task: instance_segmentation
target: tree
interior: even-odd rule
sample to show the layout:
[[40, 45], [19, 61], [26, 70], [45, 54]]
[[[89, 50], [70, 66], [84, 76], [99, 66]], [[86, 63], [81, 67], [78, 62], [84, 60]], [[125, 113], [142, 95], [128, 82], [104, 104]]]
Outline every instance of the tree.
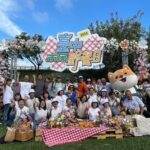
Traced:
[[[138, 10], [137, 14], [127, 19], [123, 19], [118, 17], [118, 13], [112, 13], [111, 16], [110, 20], [105, 20], [107, 21], [103, 23], [103, 22], [96, 21], [96, 23], [91, 23], [89, 26], [91, 33], [97, 33], [99, 36], [107, 38], [109, 40], [116, 39], [117, 41], [117, 43], [119, 43], [125, 39], [126, 39], [130, 41], [134, 41], [138, 42], [139, 41], [141, 37], [145, 36], [145, 32], [142, 26], [140, 21], [143, 14], [143, 12], [139, 11]], [[109, 51], [105, 51], [104, 56], [104, 63], [109, 71], [113, 71], [121, 67], [122, 63], [122, 51], [121, 47], [117, 46], [119, 47], [116, 49], [113, 48], [115, 47], [110, 48]], [[133, 59], [134, 55], [131, 53], [130, 52], [129, 59], [129, 64], [132, 68], [133, 64]]]
[[148, 55], [148, 60], [150, 63], [150, 28], [149, 31], [148, 30], [146, 38], [148, 49], [147, 48]]
[[35, 36], [30, 36], [26, 33], [24, 32], [23, 31], [20, 35], [16, 36], [15, 40], [14, 40], [12, 45], [13, 45], [14, 49], [17, 53], [18, 57], [22, 59], [26, 58], [27, 59], [32, 63], [34, 67], [37, 72], [39, 71], [39, 67], [42, 65], [43, 61], [41, 55], [41, 51], [45, 49], [45, 41], [44, 41], [42, 36], [37, 34], [33, 35]]

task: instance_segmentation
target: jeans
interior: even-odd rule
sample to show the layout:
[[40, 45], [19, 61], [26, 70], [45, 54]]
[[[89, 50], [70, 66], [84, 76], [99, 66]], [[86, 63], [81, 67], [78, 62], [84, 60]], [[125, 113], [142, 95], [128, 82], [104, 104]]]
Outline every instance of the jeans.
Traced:
[[4, 107], [3, 115], [3, 119], [2, 123], [5, 125], [7, 125], [9, 116], [10, 108], [11, 110], [10, 104], [5, 104]]

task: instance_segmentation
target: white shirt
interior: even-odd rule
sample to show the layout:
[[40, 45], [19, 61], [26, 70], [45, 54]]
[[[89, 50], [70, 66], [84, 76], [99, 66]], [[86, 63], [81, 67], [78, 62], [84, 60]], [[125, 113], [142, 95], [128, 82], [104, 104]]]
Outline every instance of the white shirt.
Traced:
[[35, 116], [35, 120], [42, 120], [40, 119], [46, 120], [47, 118], [47, 109], [45, 110], [41, 108], [40, 110], [37, 106], [36, 108]]
[[63, 109], [66, 105], [67, 96], [65, 95], [61, 95], [63, 96], [56, 96], [56, 98], [59, 102], [59, 104]]
[[88, 104], [90, 107], [93, 100], [97, 100], [97, 95], [95, 94], [91, 95], [93, 96], [89, 95]]
[[51, 108], [51, 100], [46, 100], [46, 106], [47, 110], [50, 110]]
[[29, 115], [29, 108], [25, 106], [21, 109], [19, 108], [20, 107], [16, 108], [16, 117], [19, 117], [26, 118], [26, 115]]
[[29, 93], [33, 84], [34, 83], [28, 82], [19, 82], [20, 84], [21, 89], [20, 87], [20, 93], [23, 99], [25, 99], [28, 95], [29, 97]]
[[62, 114], [62, 109], [58, 104], [57, 108], [52, 107], [51, 116], [49, 120], [54, 120], [61, 112]]
[[110, 107], [114, 107], [118, 106], [119, 102], [120, 104], [120, 99], [118, 98], [115, 99], [117, 100], [109, 99], [109, 103]]
[[3, 103], [4, 105], [9, 104], [10, 104], [13, 99], [13, 95], [14, 97], [12, 89], [10, 86], [6, 85], [6, 86], [3, 93]]
[[85, 103], [79, 102], [78, 106], [77, 111], [78, 116], [82, 118], [85, 117], [85, 112], [89, 105], [88, 106], [88, 102], [83, 102]]
[[100, 110], [99, 108], [94, 108], [90, 107], [88, 111], [89, 119], [90, 120], [95, 121], [99, 118], [99, 114]]
[[38, 98], [34, 98], [32, 99], [28, 99], [26, 102], [27, 105], [29, 109], [30, 114], [33, 114], [35, 112], [34, 105], [35, 102], [35, 106], [38, 107], [39, 106], [39, 102]]

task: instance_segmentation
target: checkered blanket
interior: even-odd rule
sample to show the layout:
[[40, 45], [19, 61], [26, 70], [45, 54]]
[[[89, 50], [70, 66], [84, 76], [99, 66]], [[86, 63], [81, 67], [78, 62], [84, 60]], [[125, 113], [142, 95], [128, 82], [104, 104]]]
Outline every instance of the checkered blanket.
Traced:
[[68, 143], [71, 143], [83, 140], [87, 138], [102, 132], [107, 130], [107, 128], [105, 127], [96, 127], [94, 128], [82, 128], [84, 129], [78, 128], [59, 128], [45, 129], [41, 129], [41, 131], [44, 143], [49, 147], [55, 146], [56, 145], [60, 145]]

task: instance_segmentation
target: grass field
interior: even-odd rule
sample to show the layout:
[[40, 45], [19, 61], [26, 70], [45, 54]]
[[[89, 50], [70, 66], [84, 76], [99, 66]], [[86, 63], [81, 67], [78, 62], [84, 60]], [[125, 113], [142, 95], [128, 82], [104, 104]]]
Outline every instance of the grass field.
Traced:
[[[43, 150], [47, 149], [56, 150], [150, 150], [150, 137], [131, 137], [129, 138], [125, 138], [120, 140], [114, 139], [99, 140], [93, 139], [88, 139], [81, 142], [71, 144], [67, 144], [62, 146], [59, 146], [51, 148], [46, 147], [44, 143], [42, 142], [35, 142], [34, 140], [27, 142], [16, 142], [4, 144], [0, 145], [0, 150]], [[0, 136], [4, 135], [5, 131], [5, 128], [1, 126], [0, 127]]]

